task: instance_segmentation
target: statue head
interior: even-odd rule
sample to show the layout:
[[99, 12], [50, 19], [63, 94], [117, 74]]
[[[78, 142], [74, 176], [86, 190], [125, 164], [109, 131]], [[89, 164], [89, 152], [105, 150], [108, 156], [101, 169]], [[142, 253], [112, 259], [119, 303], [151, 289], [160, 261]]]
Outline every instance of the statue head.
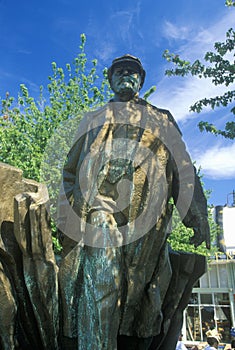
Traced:
[[137, 96], [139, 91], [142, 87], [144, 82], [145, 76], [145, 72], [141, 63], [138, 58], [128, 54], [117, 58], [113, 60], [112, 64], [108, 70], [108, 77], [110, 85], [115, 94], [115, 97], [119, 100], [126, 101], [132, 99], [136, 94]]

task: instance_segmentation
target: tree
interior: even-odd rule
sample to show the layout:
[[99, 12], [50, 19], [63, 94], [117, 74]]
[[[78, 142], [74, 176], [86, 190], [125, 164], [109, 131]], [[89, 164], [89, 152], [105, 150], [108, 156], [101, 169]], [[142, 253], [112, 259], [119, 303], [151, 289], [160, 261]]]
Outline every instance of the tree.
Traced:
[[[203, 63], [198, 59], [191, 63], [189, 61], [182, 59], [176, 54], [170, 53], [167, 49], [162, 56], [168, 61], [173, 63], [176, 67], [175, 69], [170, 69], [166, 71], [166, 75], [171, 76], [185, 76], [189, 74], [202, 78], [207, 78], [212, 79], [212, 83], [215, 85], [223, 85], [227, 87], [235, 82], [235, 66], [234, 61], [228, 59], [228, 54], [234, 51], [235, 43], [235, 32], [231, 27], [226, 34], [226, 40], [223, 42], [216, 42], [214, 45], [214, 52], [206, 52], [204, 58], [206, 64]], [[211, 97], [200, 100], [190, 107], [190, 110], [194, 112], [200, 113], [204, 107], [209, 106], [213, 109], [217, 107], [227, 107], [235, 98], [235, 90], [227, 90], [223, 95], [219, 96]], [[217, 129], [215, 125], [202, 120], [198, 125], [200, 130], [210, 132], [216, 135], [221, 135], [226, 138], [233, 139], [235, 138], [235, 124], [234, 120], [235, 110], [235, 106], [231, 110], [231, 118], [225, 125], [223, 130]], [[235, 6], [235, 1], [226, 0], [226, 6]]]
[[[73, 139], [73, 135], [84, 113], [92, 108], [96, 108], [104, 104], [110, 98], [111, 94], [107, 78], [107, 72], [106, 68], [100, 78], [97, 74], [97, 67], [98, 61], [94, 59], [89, 62], [85, 53], [85, 48], [86, 38], [84, 34], [81, 35], [80, 51], [72, 64], [67, 64], [65, 69], [58, 67], [54, 61], [52, 64], [52, 74], [49, 78], [49, 83], [46, 90], [41, 85], [39, 99], [30, 96], [28, 89], [25, 85], [21, 84], [19, 94], [17, 100], [6, 92], [6, 98], [1, 100], [2, 107], [0, 121], [0, 161], [4, 162], [17, 167], [23, 170], [23, 177], [45, 182], [48, 186], [49, 195], [52, 203], [51, 208], [52, 217], [55, 210], [52, 202], [57, 199], [59, 188], [59, 183], [63, 164], [61, 155], [66, 155], [70, 148]], [[58, 242], [54, 236], [54, 244], [60, 249]], [[56, 228], [52, 220], [52, 228], [55, 235]], [[58, 127], [62, 133], [56, 134]]]
[[[179, 214], [175, 206], [174, 207], [171, 225], [171, 233], [168, 239], [168, 241], [172, 249], [178, 251], [182, 251], [200, 254], [205, 256], [209, 258], [215, 255], [216, 251], [218, 253], [217, 241], [218, 231], [219, 229], [213, 218], [212, 211], [212, 207], [208, 206], [208, 218], [210, 229], [211, 248], [209, 251], [206, 247], [206, 243], [205, 242], [201, 245], [195, 248], [190, 242], [191, 238], [194, 234], [193, 229], [187, 227], [183, 224]], [[199, 176], [204, 193], [207, 199], [209, 198], [211, 191], [209, 190], [205, 190], [203, 180], [202, 182], [203, 177], [200, 173], [201, 170], [200, 167], [196, 174]]]
[[[84, 113], [91, 109], [95, 109], [107, 102], [112, 95], [107, 78], [107, 69], [104, 69], [101, 78], [97, 74], [97, 68], [98, 62], [95, 58], [89, 62], [85, 52], [86, 35], [82, 34], [79, 54], [75, 58], [72, 64], [67, 63], [65, 69], [58, 67], [56, 63], [52, 61], [52, 74], [49, 78], [49, 83], [46, 90], [40, 86], [40, 95], [38, 100], [31, 96], [27, 87], [21, 83], [20, 90], [17, 100], [6, 92], [6, 98], [1, 100], [2, 108], [0, 114], [0, 161], [7, 163], [20, 168], [23, 172], [23, 176], [37, 181], [41, 179], [41, 166], [47, 146], [52, 148], [53, 142], [57, 143], [54, 148], [55, 156], [54, 161], [60, 159], [57, 155], [66, 153], [73, 139], [72, 134], [76, 129]], [[60, 127], [62, 134], [53, 139], [54, 132]], [[145, 93], [145, 100], [153, 92], [155, 87], [153, 87]], [[54, 165], [53, 170], [59, 172]], [[48, 146], [48, 140], [52, 141]]]
[[[2, 107], [0, 122], [0, 161], [13, 165], [22, 169], [25, 177], [44, 182], [47, 184], [51, 202], [51, 212], [53, 217], [58, 197], [59, 184], [65, 158], [72, 145], [73, 136], [84, 113], [91, 109], [99, 107], [109, 100], [112, 94], [107, 79], [107, 72], [105, 68], [100, 79], [97, 74], [97, 60], [88, 61], [85, 51], [86, 36], [82, 33], [81, 38], [80, 51], [72, 64], [67, 64], [65, 69], [58, 67], [56, 63], [52, 62], [52, 74], [49, 78], [49, 83], [46, 90], [41, 87], [39, 101], [30, 95], [26, 85], [20, 85], [20, 91], [17, 100], [6, 94], [6, 98], [1, 101]], [[191, 251], [196, 251], [188, 242], [192, 231], [185, 228], [178, 219], [174, 219], [174, 232], [170, 240], [173, 248]], [[144, 100], [148, 98], [155, 90], [154, 86], [144, 93]], [[54, 243], [59, 250], [58, 241], [54, 238]], [[53, 232], [56, 233], [56, 228], [53, 224]], [[202, 253], [207, 250], [202, 248]]]
[[200, 246], [196, 248], [190, 243], [190, 239], [193, 235], [193, 229], [185, 227], [180, 218], [178, 213], [175, 209], [173, 213], [172, 224], [172, 230], [171, 234], [168, 239], [168, 243], [169, 242], [172, 249], [178, 251], [182, 251], [195, 253], [209, 257], [214, 255], [218, 250], [216, 242], [217, 232], [218, 228], [212, 217], [210, 208], [208, 208], [208, 217], [210, 228], [211, 241], [212, 243], [210, 251], [206, 247], [205, 242]]
[[226, 0], [225, 5], [228, 6], [235, 6], [235, 1], [233, 0]]
[[86, 37], [82, 33], [81, 38], [80, 51], [72, 64], [67, 64], [65, 70], [57, 65], [54, 61], [52, 64], [52, 76], [49, 77], [49, 83], [46, 90], [41, 87], [38, 101], [31, 97], [27, 88], [24, 84], [20, 85], [20, 92], [17, 99], [6, 94], [6, 98], [1, 100], [2, 108], [0, 122], [0, 161], [2, 161], [22, 169], [25, 177], [37, 180], [40, 180], [40, 166], [47, 142], [51, 137], [56, 129], [62, 122], [76, 118], [78, 122], [84, 112], [92, 108], [96, 108], [104, 103], [109, 99], [111, 94], [107, 80], [107, 74], [104, 69], [103, 75], [100, 79], [97, 74], [97, 60], [88, 61], [85, 52], [85, 47]]

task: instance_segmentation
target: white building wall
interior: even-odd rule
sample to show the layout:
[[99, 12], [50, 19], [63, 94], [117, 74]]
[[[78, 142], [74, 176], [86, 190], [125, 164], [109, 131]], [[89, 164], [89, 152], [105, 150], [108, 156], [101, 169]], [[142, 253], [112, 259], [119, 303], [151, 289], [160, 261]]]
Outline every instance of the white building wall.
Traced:
[[235, 207], [227, 207], [227, 206], [223, 208], [223, 227], [224, 239], [227, 252], [234, 253], [235, 253]]

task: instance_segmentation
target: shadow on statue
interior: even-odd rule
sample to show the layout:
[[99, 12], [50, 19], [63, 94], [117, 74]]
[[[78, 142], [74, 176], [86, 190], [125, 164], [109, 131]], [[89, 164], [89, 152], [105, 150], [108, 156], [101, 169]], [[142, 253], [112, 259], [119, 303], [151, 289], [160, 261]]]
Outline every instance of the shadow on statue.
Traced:
[[193, 286], [206, 269], [205, 257], [196, 254], [172, 251], [167, 242], [170, 233], [173, 201], [185, 226], [193, 229], [194, 233], [191, 243], [198, 247], [204, 240], [210, 248], [210, 238], [207, 216], [207, 204], [200, 182], [184, 144], [179, 128], [170, 112], [153, 106], [138, 96], [144, 82], [145, 72], [139, 59], [130, 55], [126, 55], [114, 60], [108, 71], [109, 81], [115, 97], [103, 107], [84, 116], [63, 169], [63, 177], [58, 208], [58, 229], [62, 236], [63, 253], [58, 264], [53, 249], [50, 221], [50, 204], [46, 186], [23, 178], [20, 170], [0, 163], [0, 180], [3, 190], [0, 195], [0, 223], [1, 227], [0, 246], [0, 348], [4, 350], [12, 349], [83, 350], [139, 350], [174, 350], [182, 325], [183, 311], [187, 306]]

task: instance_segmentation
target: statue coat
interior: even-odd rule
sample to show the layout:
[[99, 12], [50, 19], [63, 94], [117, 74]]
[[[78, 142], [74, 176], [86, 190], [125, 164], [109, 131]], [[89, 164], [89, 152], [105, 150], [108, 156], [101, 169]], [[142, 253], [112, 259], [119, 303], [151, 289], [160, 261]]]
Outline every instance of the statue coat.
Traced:
[[[172, 284], [172, 260], [169, 256], [167, 238], [170, 233], [170, 221], [172, 213], [171, 198], [175, 202], [185, 226], [198, 229], [201, 223], [207, 221], [207, 204], [199, 181], [175, 120], [168, 111], [156, 108], [140, 98], [127, 102], [110, 102], [103, 108], [85, 115], [79, 126], [77, 137], [68, 155], [63, 174], [63, 189], [60, 204], [60, 217], [65, 234], [64, 245], [64, 255], [59, 275], [62, 300], [63, 328], [64, 335], [71, 338], [77, 338], [79, 349], [117, 349], [117, 335], [145, 338], [166, 334], [170, 328], [172, 315], [178, 306], [187, 284], [178, 287]], [[191, 257], [180, 268], [188, 281], [195, 267], [195, 261]], [[167, 311], [166, 300], [170, 300], [168, 295], [172, 295], [172, 307]]]

